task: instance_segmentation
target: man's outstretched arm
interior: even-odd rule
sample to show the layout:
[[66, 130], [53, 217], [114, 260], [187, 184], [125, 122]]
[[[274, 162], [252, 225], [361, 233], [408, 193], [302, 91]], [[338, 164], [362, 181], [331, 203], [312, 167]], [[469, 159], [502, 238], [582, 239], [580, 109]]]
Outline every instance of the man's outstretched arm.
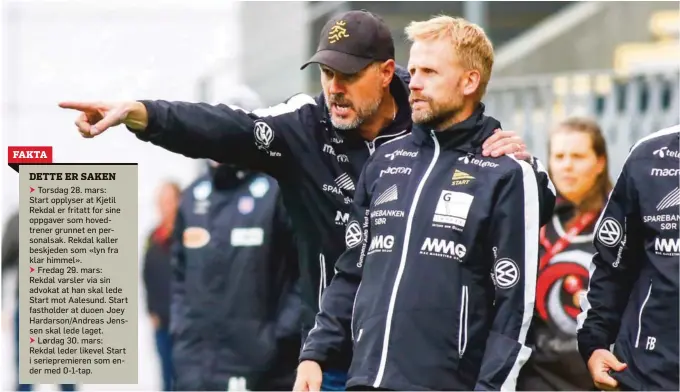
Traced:
[[270, 172], [282, 171], [289, 163], [305, 129], [302, 123], [303, 112], [317, 103], [313, 98], [304, 94], [299, 94], [280, 104], [266, 109], [260, 109], [250, 112], [234, 106], [197, 103], [141, 100], [132, 102], [108, 103], [62, 102], [59, 107], [81, 111], [76, 121], [76, 126], [83, 137], [94, 137], [115, 126], [124, 125], [141, 140], [150, 142], [171, 151], [193, 158], [205, 158], [217, 161], [240, 164], [255, 170]]

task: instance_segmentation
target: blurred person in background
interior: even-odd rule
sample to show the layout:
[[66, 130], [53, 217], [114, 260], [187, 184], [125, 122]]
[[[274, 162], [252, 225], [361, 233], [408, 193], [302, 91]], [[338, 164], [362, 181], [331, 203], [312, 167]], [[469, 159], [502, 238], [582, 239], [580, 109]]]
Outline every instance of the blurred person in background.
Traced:
[[[304, 337], [312, 327], [324, 290], [333, 277], [335, 262], [345, 249], [345, 231], [357, 180], [364, 164], [379, 146], [409, 133], [412, 125], [408, 85], [410, 77], [405, 69], [396, 65], [394, 43], [389, 28], [379, 16], [366, 11], [350, 11], [332, 18], [322, 29], [316, 54], [302, 67], [316, 63], [320, 68], [323, 91], [314, 97], [298, 93], [285, 102], [269, 108], [250, 111], [235, 106], [158, 100], [112, 103], [60, 102], [59, 107], [82, 111], [75, 124], [83, 137], [91, 138], [122, 123], [140, 139], [192, 158], [205, 158], [267, 173], [278, 180], [286, 206], [299, 239], [300, 269], [305, 310], [302, 329]], [[532, 161], [543, 194], [553, 197], [541, 164], [527, 153], [521, 139], [514, 132], [499, 130], [482, 145], [484, 157], [515, 153], [515, 157]], [[323, 390], [340, 390], [344, 388], [351, 350], [349, 345], [331, 356], [324, 371]]]
[[680, 196], [680, 124], [653, 133], [642, 138], [631, 148], [596, 226], [594, 243], [596, 252], [590, 266], [590, 278], [587, 293], [581, 297], [582, 312], [577, 316], [578, 324], [577, 335], [579, 351], [597, 388], [607, 390], [680, 390], [679, 337], [679, 317], [680, 299], [678, 290], [680, 246], [679, 214]]
[[576, 316], [580, 311], [579, 296], [588, 286], [588, 267], [595, 251], [592, 241], [595, 223], [603, 208], [612, 186], [609, 176], [607, 146], [599, 125], [593, 119], [574, 117], [565, 120], [551, 130], [548, 147], [549, 161], [548, 171], [557, 191], [558, 196], [552, 220], [540, 230], [541, 250], [536, 295], [536, 312], [528, 338], [533, 350], [531, 357], [520, 373], [517, 390], [592, 390], [594, 386], [588, 371], [579, 354], [576, 338]]
[[169, 329], [170, 321], [170, 288], [172, 272], [171, 259], [172, 234], [181, 192], [180, 186], [174, 182], [164, 182], [159, 188], [157, 198], [157, 205], [160, 221], [158, 225], [148, 237], [144, 254], [143, 277], [146, 290], [147, 308], [155, 333], [156, 346], [161, 364], [163, 387], [165, 391], [172, 390], [172, 349]]
[[[17, 211], [11, 215], [4, 228], [2, 241], [1, 268], [3, 278], [8, 270], [19, 268], [19, 254], [20, 248], [19, 231], [20, 229], [19, 212]], [[34, 388], [32, 384], [19, 384], [19, 344], [20, 334], [19, 303], [18, 270], [17, 272], [16, 309], [14, 315], [15, 349], [15, 363], [17, 367], [17, 391], [30, 391]], [[60, 384], [59, 386], [61, 391], [76, 391], [76, 384]]]
[[[300, 324], [302, 302], [299, 296], [297, 254], [292, 233], [277, 183], [269, 176], [233, 165], [207, 161], [207, 172], [192, 183], [182, 194], [174, 230], [171, 328], [173, 340], [174, 390], [291, 390], [301, 341]], [[248, 102], [229, 100], [240, 106], [249, 107]]]

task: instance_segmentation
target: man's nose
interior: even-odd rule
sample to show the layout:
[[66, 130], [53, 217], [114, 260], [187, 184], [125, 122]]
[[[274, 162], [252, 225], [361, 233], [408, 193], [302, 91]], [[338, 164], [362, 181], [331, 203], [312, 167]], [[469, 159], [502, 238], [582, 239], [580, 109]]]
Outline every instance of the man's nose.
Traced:
[[329, 92], [332, 94], [342, 94], [345, 92], [344, 83], [342, 83], [338, 78], [334, 78], [330, 81], [329, 88]]
[[409, 84], [409, 89], [412, 90], [422, 90], [423, 88], [422, 78], [421, 78], [419, 73], [418, 72], [414, 72], [411, 76]]

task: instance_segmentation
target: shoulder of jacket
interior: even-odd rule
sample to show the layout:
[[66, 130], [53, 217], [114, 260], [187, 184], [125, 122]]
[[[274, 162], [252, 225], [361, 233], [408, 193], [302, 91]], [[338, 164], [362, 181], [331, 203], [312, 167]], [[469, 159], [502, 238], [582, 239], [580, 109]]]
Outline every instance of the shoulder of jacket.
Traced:
[[[637, 157], [641, 154], [652, 152], [658, 149], [660, 145], [664, 145], [676, 138], [676, 141], [680, 132], [680, 125], [676, 125], [671, 127], [665, 128], [652, 133], [641, 138], [629, 149], [629, 158], [633, 158]], [[676, 147], [680, 150], [680, 145]]]
[[260, 108], [252, 111], [255, 116], [263, 118], [270, 117], [276, 117], [301, 111], [314, 110], [310, 108], [317, 107], [317, 101], [309, 95], [304, 93], [298, 93], [291, 96], [280, 103], [272, 106]]
[[496, 172], [500, 174], [501, 177], [507, 177], [515, 175], [522, 177], [530, 175], [535, 177], [535, 170], [531, 163], [517, 158], [512, 154], [508, 154], [495, 158], [487, 159], [491, 162], [497, 164]]

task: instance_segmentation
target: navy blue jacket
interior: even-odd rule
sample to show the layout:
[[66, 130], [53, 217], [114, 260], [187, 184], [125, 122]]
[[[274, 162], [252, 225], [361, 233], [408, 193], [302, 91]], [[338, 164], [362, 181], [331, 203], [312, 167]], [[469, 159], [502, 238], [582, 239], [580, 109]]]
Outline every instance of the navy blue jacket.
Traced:
[[[384, 144], [368, 162], [357, 185], [354, 208], [345, 235], [347, 249], [336, 265], [338, 271], [324, 294], [321, 310], [305, 343], [301, 359], [324, 363], [338, 351], [344, 341], [352, 340], [354, 352], [347, 387], [366, 386], [396, 390], [502, 390], [514, 388], [518, 371], [532, 352], [524, 343], [533, 314], [538, 260], [540, 213], [536, 174], [530, 164], [510, 157], [483, 158], [481, 145], [500, 124], [496, 120], [484, 116], [482, 105], [470, 118], [440, 133], [416, 126], [411, 134]], [[553, 207], [554, 195], [544, 202]]]
[[595, 349], [608, 349], [614, 344], [613, 354], [622, 362], [628, 365], [623, 372], [611, 374], [630, 390], [679, 390], [679, 359], [678, 342], [679, 324], [678, 259], [680, 255], [680, 189], [680, 125], [656, 132], [641, 139], [631, 149], [603, 212], [598, 220], [594, 242], [597, 253], [593, 257], [587, 296], [581, 299], [583, 313], [578, 316], [578, 338], [579, 350], [586, 363]]
[[250, 390], [279, 388], [270, 384], [279, 377], [286, 378], [286, 387], [292, 385], [301, 340], [299, 326], [301, 302], [295, 283], [298, 277], [297, 257], [289, 224], [280, 200], [280, 193], [275, 181], [264, 174], [248, 173], [242, 179], [237, 176], [241, 172], [223, 166], [199, 179], [184, 191], [177, 216], [174, 245], [174, 278], [172, 283], [171, 328], [173, 339], [173, 360], [175, 368], [175, 388], [181, 390], [227, 390], [230, 377], [244, 377]]
[[171, 233], [164, 233], [162, 228], [156, 228], [148, 237], [144, 252], [143, 279], [146, 290], [147, 309], [149, 313], [158, 317], [160, 322], [159, 329], [167, 330], [169, 327], [171, 294], [170, 293], [170, 287], [172, 279], [171, 254], [172, 238]]
[[[299, 247], [303, 296], [306, 306], [305, 324], [311, 328], [323, 290], [333, 277], [334, 264], [345, 248], [342, 240], [354, 195], [356, 182], [365, 163], [377, 147], [394, 138], [408, 134], [411, 129], [411, 112], [408, 100], [408, 72], [399, 66], [389, 88], [399, 108], [394, 121], [371, 142], [364, 140], [356, 130], [338, 130], [332, 126], [323, 94], [314, 98], [304, 94], [299, 94], [276, 106], [251, 112], [232, 106], [143, 100], [148, 113], [148, 125], [145, 131], [136, 133], [137, 137], [171, 151], [195, 158], [208, 158], [221, 162], [237, 163], [251, 169], [265, 172], [277, 179], [294, 229], [299, 238]], [[552, 194], [546, 172], [538, 169], [540, 187], [546, 195]], [[551, 210], [547, 209], [545, 222], [550, 218]], [[347, 360], [341, 360], [339, 367], [347, 366]]]

